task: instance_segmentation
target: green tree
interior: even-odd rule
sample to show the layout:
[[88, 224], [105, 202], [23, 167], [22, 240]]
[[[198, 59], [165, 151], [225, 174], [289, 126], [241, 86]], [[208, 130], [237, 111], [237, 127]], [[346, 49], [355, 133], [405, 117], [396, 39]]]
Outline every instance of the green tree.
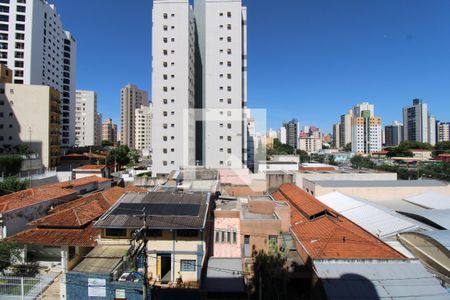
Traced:
[[128, 154], [129, 154], [130, 150], [128, 146], [124, 145], [121, 145], [109, 151], [106, 161], [107, 160], [107, 165], [114, 165], [116, 162], [118, 166], [125, 166], [129, 164], [130, 162], [130, 158]]
[[350, 161], [353, 169], [360, 169], [365, 168], [374, 169], [375, 167], [375, 163], [370, 160], [370, 158], [361, 156], [362, 155], [356, 155], [352, 157]]
[[129, 164], [137, 164], [139, 162], [140, 154], [136, 149], [130, 149], [128, 153], [128, 155], [130, 162]]
[[351, 152], [352, 150], [352, 145], [353, 144], [349, 143], [345, 145], [343, 149], [343, 150], [347, 152]]
[[[289, 281], [288, 272], [285, 267], [286, 261], [286, 254], [278, 250], [276, 245], [272, 245], [267, 253], [261, 249], [254, 257], [254, 271], [253, 284], [255, 288], [253, 295], [253, 299], [278, 300], [289, 299], [288, 290], [288, 283]], [[262, 297], [259, 297], [259, 291], [262, 290]], [[259, 288], [262, 283], [261, 289]]]
[[422, 150], [433, 150], [433, 147], [428, 143], [424, 143], [416, 141], [402, 141], [398, 147], [399, 150], [421, 149]]
[[273, 143], [273, 147], [271, 147], [267, 149], [267, 156], [269, 157], [273, 155], [287, 155], [294, 154], [294, 148], [289, 145], [285, 144], [282, 144], [278, 139], [274, 139]]
[[440, 154], [449, 154], [450, 152], [450, 141], [445, 141], [447, 142], [440, 142], [435, 145], [435, 149], [433, 152], [433, 157], [437, 157]]
[[0, 242], [0, 272], [4, 274], [4, 271], [12, 265], [15, 261], [19, 260], [20, 256], [20, 250], [16, 243], [12, 242], [8, 242], [4, 241], [5, 242]]
[[113, 146], [113, 143], [107, 140], [103, 140], [102, 142], [102, 146]]
[[389, 157], [412, 157], [415, 155], [408, 149], [407, 149], [399, 147], [392, 147], [386, 149], [388, 152], [386, 156]]
[[310, 158], [309, 154], [306, 151], [302, 150], [298, 150], [297, 149], [296, 154], [299, 155], [300, 160], [300, 164], [301, 163], [309, 162]]
[[339, 163], [335, 161], [337, 160], [334, 159], [336, 159], [334, 155], [329, 155], [327, 159], [328, 159], [328, 164], [336, 166], [340, 164]]
[[21, 155], [0, 155], [0, 175], [12, 176], [16, 175], [20, 172], [22, 165], [22, 163], [23, 159]]
[[26, 180], [21, 180], [15, 177], [7, 177], [1, 182], [0, 183], [0, 196], [8, 194], [26, 189], [30, 183]]

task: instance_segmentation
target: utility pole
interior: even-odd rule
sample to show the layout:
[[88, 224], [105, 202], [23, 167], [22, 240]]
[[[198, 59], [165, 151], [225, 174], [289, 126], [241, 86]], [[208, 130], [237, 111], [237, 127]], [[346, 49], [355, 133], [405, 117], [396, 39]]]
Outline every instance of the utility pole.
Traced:
[[144, 254], [144, 275], [143, 294], [143, 299], [146, 300], [147, 300], [148, 279], [147, 276], [148, 272], [147, 259], [147, 232], [146, 213], [144, 209], [143, 216], [143, 236], [144, 246], [143, 250]]

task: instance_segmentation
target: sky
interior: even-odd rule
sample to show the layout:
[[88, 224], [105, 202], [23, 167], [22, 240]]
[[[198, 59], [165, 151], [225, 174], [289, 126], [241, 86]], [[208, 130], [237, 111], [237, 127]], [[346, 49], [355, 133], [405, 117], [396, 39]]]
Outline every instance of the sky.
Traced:
[[[365, 101], [375, 104], [375, 114], [381, 117], [384, 125], [396, 120], [402, 120], [402, 108], [412, 103], [412, 98], [422, 98], [429, 106], [430, 112], [442, 121], [450, 121], [450, 0], [294, 0], [275, 1], [263, 0], [243, 0], [248, 9], [248, 102], [250, 108], [267, 109], [267, 127], [278, 128], [283, 121], [295, 118], [303, 125], [316, 125], [326, 132], [331, 132], [332, 124], [338, 122], [339, 116], [356, 104]], [[98, 111], [106, 118], [111, 116], [116, 123], [120, 121], [120, 89], [130, 82], [151, 93], [151, 0], [50, 0], [57, 8], [65, 28], [73, 33], [78, 42], [77, 89], [95, 90], [98, 95]]]

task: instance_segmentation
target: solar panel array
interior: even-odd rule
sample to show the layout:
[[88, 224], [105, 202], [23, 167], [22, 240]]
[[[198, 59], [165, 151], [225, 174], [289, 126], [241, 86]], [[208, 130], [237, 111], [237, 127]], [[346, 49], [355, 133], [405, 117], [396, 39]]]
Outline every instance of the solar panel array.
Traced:
[[149, 216], [199, 216], [200, 204], [178, 204], [158, 203], [120, 203], [111, 213], [111, 215], [125, 215], [129, 216], [141, 214], [145, 212]]

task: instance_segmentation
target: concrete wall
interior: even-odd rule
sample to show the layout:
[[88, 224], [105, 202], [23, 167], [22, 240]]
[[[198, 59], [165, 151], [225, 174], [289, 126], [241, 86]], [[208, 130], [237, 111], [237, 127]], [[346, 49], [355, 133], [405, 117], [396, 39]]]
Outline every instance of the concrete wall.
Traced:
[[[66, 278], [67, 300], [96, 299], [116, 299], [116, 290], [125, 290], [125, 296], [127, 300], [142, 300], [142, 283], [124, 282], [119, 282], [111, 281], [110, 274], [92, 273], [88, 273], [70, 272], [66, 274]], [[88, 290], [88, 279], [94, 279], [92, 278], [105, 279], [106, 281], [106, 297], [102, 298], [96, 297], [89, 297]]]
[[350, 196], [354, 196], [373, 201], [398, 200], [428, 192], [435, 192], [450, 195], [450, 186], [422, 187], [324, 187], [317, 185], [311, 181], [305, 180], [304, 183], [304, 187], [305, 191], [317, 197], [333, 192], [339, 192]]
[[286, 183], [290, 183], [294, 182], [294, 175], [291, 173], [287, 173], [282, 172], [273, 174], [267, 172], [266, 176], [267, 192], [270, 193], [275, 192], [282, 184]]
[[[278, 236], [278, 242], [280, 245], [281, 239], [280, 234], [282, 230], [281, 221], [276, 219], [258, 220], [245, 220], [241, 220], [241, 236], [250, 235], [250, 244], [251, 250], [255, 249], [257, 251], [262, 250], [267, 251], [269, 248], [269, 235], [274, 235]], [[244, 246], [243, 242], [240, 246]], [[241, 240], [244, 241], [244, 239]]]
[[355, 180], [360, 181], [365, 180], [363, 181], [374, 180], [397, 180], [397, 173], [332, 173], [334, 172], [328, 173], [314, 173], [294, 172], [294, 181], [297, 186], [301, 188], [305, 187], [303, 182], [305, 178], [306, 179], [311, 181], [326, 180]]

